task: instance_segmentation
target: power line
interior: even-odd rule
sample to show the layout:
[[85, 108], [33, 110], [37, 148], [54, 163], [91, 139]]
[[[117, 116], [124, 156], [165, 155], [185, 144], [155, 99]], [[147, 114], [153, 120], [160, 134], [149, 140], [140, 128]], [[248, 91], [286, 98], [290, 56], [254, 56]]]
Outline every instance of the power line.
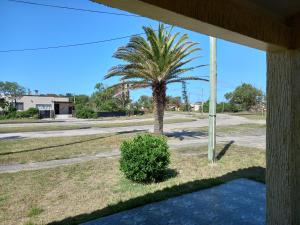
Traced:
[[[35, 51], [42, 50], [55, 49], [73, 47], [75, 47], [89, 45], [102, 43], [114, 41], [118, 40], [125, 39], [136, 36], [144, 35], [146, 33], [142, 32], [144, 33], [139, 33], [130, 35], [113, 38], [101, 40], [94, 41], [88, 42], [79, 43], [62, 45], [52, 46], [43, 47], [31, 48], [16, 49], [0, 50], [0, 53], [20, 52], [29, 51]], [[165, 27], [168, 28], [169, 28], [169, 26]]]
[[136, 34], [125, 36], [108, 39], [100, 40], [96, 41], [79, 43], [62, 45], [53, 46], [43, 47], [33, 48], [15, 49], [4, 50], [0, 50], [0, 53], [19, 52], [28, 51], [35, 51], [42, 50], [55, 49], [62, 48], [75, 47], [79, 46], [90, 45], [95, 44], [108, 42], [118, 40], [129, 38], [135, 36], [139, 36], [144, 34], [146, 33], [138, 33], [140, 34]]
[[58, 5], [54, 5], [39, 3], [26, 1], [18, 0], [6, 0], [8, 1], [18, 3], [33, 5], [40, 6], [55, 8], [71, 10], [80, 11], [95, 13], [105, 14], [119, 16], [137, 17], [142, 17], [138, 15], [129, 14], [119, 13], [115, 13], [103, 11], [94, 10], [79, 8], [64, 6]]

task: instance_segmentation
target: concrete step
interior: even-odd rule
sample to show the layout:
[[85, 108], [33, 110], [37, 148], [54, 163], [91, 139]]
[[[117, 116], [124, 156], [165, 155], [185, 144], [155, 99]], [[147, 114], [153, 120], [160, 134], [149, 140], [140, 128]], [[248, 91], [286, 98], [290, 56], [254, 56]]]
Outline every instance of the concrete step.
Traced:
[[57, 114], [56, 116], [55, 114], [55, 119], [68, 119], [73, 118], [72, 115], [73, 114]]

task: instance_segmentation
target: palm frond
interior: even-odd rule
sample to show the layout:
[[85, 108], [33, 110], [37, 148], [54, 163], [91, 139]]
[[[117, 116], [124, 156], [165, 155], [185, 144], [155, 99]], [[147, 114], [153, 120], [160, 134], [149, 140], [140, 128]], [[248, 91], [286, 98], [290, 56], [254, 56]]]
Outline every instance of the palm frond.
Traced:
[[167, 29], [164, 24], [159, 24], [158, 30], [156, 31], [150, 27], [143, 27], [146, 37], [136, 36], [131, 37], [128, 44], [118, 48], [112, 57], [125, 61], [124, 65], [118, 65], [111, 68], [105, 76], [105, 80], [115, 76], [119, 76], [123, 82], [139, 82], [139, 84], [150, 85], [150, 83], [155, 84], [161, 82], [171, 83], [178, 82], [190, 79], [195, 80], [206, 80], [202, 78], [188, 77], [180, 77], [180, 76], [197, 68], [205, 66], [205, 65], [196, 66], [190, 67], [186, 65], [199, 58], [199, 56], [191, 57], [191, 55], [201, 50], [198, 46], [199, 43], [190, 41], [187, 34], [182, 35], [178, 32], [174, 34], [171, 33], [172, 29]]
[[110, 86], [109, 88], [115, 89], [116, 88], [120, 88], [124, 85], [128, 85], [129, 89], [137, 89], [142, 88], [149, 87], [153, 84], [148, 82], [142, 81], [123, 81], [123, 82]]
[[207, 82], [210, 80], [203, 77], [189, 76], [187, 77], [179, 78], [175, 79], [171, 79], [167, 81], [167, 84], [172, 83], [182, 83], [184, 81], [192, 80], [207, 81]]

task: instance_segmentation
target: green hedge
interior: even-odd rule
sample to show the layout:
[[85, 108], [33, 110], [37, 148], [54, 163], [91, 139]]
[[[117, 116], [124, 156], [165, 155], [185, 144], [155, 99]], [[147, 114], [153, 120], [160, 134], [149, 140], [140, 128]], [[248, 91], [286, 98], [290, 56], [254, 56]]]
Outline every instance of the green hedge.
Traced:
[[15, 108], [11, 107], [7, 110], [9, 111], [5, 111], [3, 115], [0, 116], [0, 119], [4, 120], [5, 119], [9, 119], [26, 118], [38, 118], [39, 116], [39, 110], [35, 108], [29, 108], [28, 110], [24, 111], [17, 111]]
[[85, 119], [90, 118], [97, 118], [97, 114], [94, 110], [87, 106], [78, 105], [76, 106], [75, 107], [75, 115], [77, 118], [81, 118]]
[[125, 140], [121, 145], [120, 169], [125, 175], [129, 179], [138, 182], [149, 182], [158, 181], [164, 178], [168, 166], [170, 162], [170, 155], [166, 139], [162, 136], [157, 136], [149, 134], [140, 134], [129, 140]]
[[17, 111], [16, 113], [16, 117], [19, 118], [38, 118], [39, 114], [39, 110], [35, 108], [29, 108], [28, 110], [24, 111]]

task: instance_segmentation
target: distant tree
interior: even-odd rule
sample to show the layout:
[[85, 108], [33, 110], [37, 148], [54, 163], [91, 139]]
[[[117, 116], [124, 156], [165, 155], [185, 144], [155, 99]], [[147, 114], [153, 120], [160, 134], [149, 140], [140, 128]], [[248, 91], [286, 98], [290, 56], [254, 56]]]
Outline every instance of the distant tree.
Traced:
[[86, 95], [76, 95], [69, 97], [70, 101], [71, 102], [74, 104], [75, 114], [75, 116], [78, 118], [94, 118], [97, 116], [95, 111], [92, 109], [90, 101], [90, 97]]
[[70, 101], [74, 103], [75, 107], [77, 105], [85, 105], [89, 104], [90, 98], [89, 96], [85, 95], [75, 95], [75, 96], [70, 98]]
[[[105, 87], [103, 83], [97, 83], [95, 86], [95, 91], [92, 95], [91, 98], [91, 102], [93, 106], [98, 110], [96, 111], [106, 112], [110, 112], [125, 111], [125, 108], [121, 107], [123, 106], [121, 98], [118, 97], [114, 95], [116, 95], [118, 91], [114, 88], [109, 88]], [[121, 93], [120, 96], [122, 95]]]
[[10, 101], [16, 105], [18, 99], [22, 97], [26, 92], [26, 89], [22, 86], [20, 85], [16, 82], [7, 82], [9, 81], [2, 82], [1, 80], [0, 85], [0, 93], [6, 96]]
[[167, 96], [166, 99], [167, 104], [177, 106], [175, 107], [180, 108], [181, 104], [182, 104], [181, 97], [179, 96], [174, 97], [172, 96]]
[[253, 106], [255, 106], [257, 99], [257, 98], [262, 96], [263, 95], [262, 91], [256, 88], [252, 85], [251, 84], [243, 83], [243, 84], [239, 86], [232, 92], [227, 93], [224, 95], [227, 100], [232, 104], [239, 107], [243, 110], [248, 110]]
[[140, 96], [140, 97], [137, 102], [139, 108], [142, 109], [143, 107], [144, 111], [146, 109], [148, 111], [152, 112], [153, 108], [153, 101], [152, 97], [144, 95]]
[[60, 96], [60, 95], [53, 93], [48, 93], [44, 96], [52, 97], [56, 97]]
[[[237, 112], [238, 110], [237, 106], [227, 102], [219, 102], [221, 103], [217, 103], [216, 107], [216, 111], [217, 113], [226, 112]], [[203, 111], [206, 113], [210, 112], [209, 111], [209, 101], [208, 99], [205, 103], [204, 101], [203, 107]]]
[[5, 98], [0, 98], [0, 108], [5, 111], [7, 110], [9, 106], [9, 102], [6, 101]]
[[186, 83], [184, 80], [182, 83], [182, 90], [183, 106], [183, 111], [188, 111], [190, 110], [190, 106], [188, 96], [187, 90]]

